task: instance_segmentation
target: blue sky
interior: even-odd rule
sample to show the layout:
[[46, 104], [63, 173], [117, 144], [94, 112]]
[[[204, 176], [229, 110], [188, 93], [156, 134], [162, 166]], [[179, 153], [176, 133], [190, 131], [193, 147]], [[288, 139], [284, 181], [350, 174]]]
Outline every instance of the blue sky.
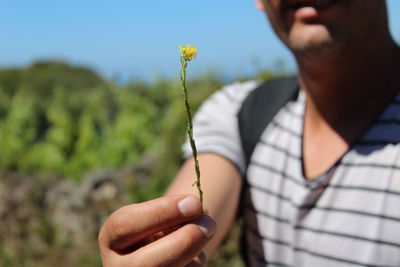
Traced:
[[[199, 49], [198, 57], [191, 67], [190, 72], [199, 74], [210, 71], [217, 71], [228, 77], [253, 73], [263, 67], [276, 67], [279, 61], [283, 61], [289, 70], [294, 68], [294, 63], [289, 53], [279, 42], [272, 32], [264, 16], [254, 8], [253, 1], [203, 0], [199, 1], [187, 0], [154, 0], [71, 0], [65, 1], [43, 0], [11, 0], [2, 2], [0, 9], [0, 67], [24, 66], [38, 59], [61, 59], [77, 64], [88, 66], [109, 78], [114, 77], [123, 80], [138, 78], [149, 79], [159, 75], [170, 77], [176, 77], [179, 67], [178, 44], [194, 44]], [[400, 0], [388, 0], [391, 29], [396, 40], [400, 41]]]

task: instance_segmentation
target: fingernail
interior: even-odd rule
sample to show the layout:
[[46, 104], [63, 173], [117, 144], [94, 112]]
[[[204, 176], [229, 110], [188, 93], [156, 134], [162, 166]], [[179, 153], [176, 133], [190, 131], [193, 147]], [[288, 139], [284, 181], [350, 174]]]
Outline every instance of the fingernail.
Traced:
[[191, 267], [206, 266], [207, 258], [204, 252], [202, 251], [199, 255], [192, 260], [189, 264], [185, 265], [185, 267]]
[[190, 217], [201, 214], [201, 204], [199, 200], [193, 196], [189, 196], [179, 201], [178, 206], [178, 208], [182, 214], [186, 217]]
[[215, 221], [209, 216], [205, 215], [202, 215], [201, 217], [196, 220], [195, 221], [195, 222], [199, 227], [202, 232], [209, 238], [215, 233], [216, 227]]

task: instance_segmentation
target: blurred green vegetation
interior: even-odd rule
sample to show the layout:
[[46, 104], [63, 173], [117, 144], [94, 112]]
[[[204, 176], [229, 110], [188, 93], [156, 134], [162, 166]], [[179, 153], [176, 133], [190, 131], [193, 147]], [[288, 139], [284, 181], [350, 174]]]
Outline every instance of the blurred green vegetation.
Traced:
[[[133, 82], [122, 87], [105, 81], [90, 69], [70, 66], [62, 62], [38, 62], [25, 69], [0, 70], [0, 145], [2, 152], [0, 156], [0, 170], [15, 170], [30, 174], [57, 173], [68, 179], [79, 181], [85, 172], [98, 168], [107, 168], [114, 169], [127, 164], [135, 164], [144, 153], [154, 150], [164, 159], [162, 166], [168, 169], [174, 158], [179, 163], [180, 153], [180, 146], [184, 139], [185, 128], [179, 86], [176, 82], [163, 79], [158, 79], [151, 83]], [[191, 100], [195, 109], [205, 97], [221, 86], [221, 80], [211, 75], [190, 81]], [[167, 175], [172, 173], [154, 168], [154, 176]]]
[[[186, 118], [179, 84], [177, 80], [158, 78], [151, 82], [133, 81], [125, 85], [119, 85], [105, 80], [90, 69], [70, 65], [63, 62], [37, 62], [24, 69], [0, 69], [0, 173], [11, 172], [22, 173], [28, 177], [46, 177], [46, 175], [57, 175], [78, 184], [87, 172], [98, 169], [106, 169], [115, 170], [128, 165], [132, 167], [147, 155], [155, 156], [145, 183], [131, 183], [130, 192], [129, 202], [144, 201], [161, 195], [177, 171], [182, 160], [181, 147], [185, 138]], [[217, 74], [209, 74], [188, 79], [188, 85], [191, 105], [194, 113], [205, 98], [221, 87], [225, 81]], [[0, 253], [1, 264], [12, 261], [6, 248], [1, 248]], [[270, 79], [277, 74], [271, 71], [261, 71], [258, 76], [250, 78]], [[232, 244], [226, 246], [219, 254], [232, 253]], [[222, 259], [215, 259], [219, 266], [224, 266]], [[245, 80], [251, 77], [240, 77], [239, 80]]]

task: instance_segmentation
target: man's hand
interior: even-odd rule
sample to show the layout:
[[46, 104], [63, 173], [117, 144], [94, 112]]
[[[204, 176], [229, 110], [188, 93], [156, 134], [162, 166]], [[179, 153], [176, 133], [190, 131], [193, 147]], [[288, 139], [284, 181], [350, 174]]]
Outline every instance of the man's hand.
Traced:
[[103, 264], [105, 267], [112, 266], [205, 266], [205, 256], [202, 250], [214, 233], [216, 228], [215, 222], [210, 216], [202, 214], [200, 202], [195, 196], [187, 194], [176, 196], [168, 196], [142, 203], [129, 205], [121, 208], [112, 214], [106, 221], [100, 231], [98, 240]]

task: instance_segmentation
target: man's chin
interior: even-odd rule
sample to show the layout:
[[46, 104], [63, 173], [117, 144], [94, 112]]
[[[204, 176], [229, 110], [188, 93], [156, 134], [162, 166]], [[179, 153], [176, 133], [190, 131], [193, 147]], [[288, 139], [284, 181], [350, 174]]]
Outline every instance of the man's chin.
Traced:
[[322, 55], [327, 56], [333, 53], [337, 53], [340, 46], [340, 40], [334, 40], [330, 33], [324, 26], [320, 25], [314, 25], [306, 28], [309, 29], [304, 29], [297, 31], [293, 31], [289, 36], [287, 45], [292, 52], [296, 55], [302, 55], [313, 56], [314, 54], [318, 57]]
[[328, 60], [337, 58], [341, 50], [339, 44], [335, 43], [330, 40], [319, 40], [318, 42], [298, 43], [294, 43], [290, 44], [289, 48], [295, 56], [295, 57], [300, 59], [317, 60]]

